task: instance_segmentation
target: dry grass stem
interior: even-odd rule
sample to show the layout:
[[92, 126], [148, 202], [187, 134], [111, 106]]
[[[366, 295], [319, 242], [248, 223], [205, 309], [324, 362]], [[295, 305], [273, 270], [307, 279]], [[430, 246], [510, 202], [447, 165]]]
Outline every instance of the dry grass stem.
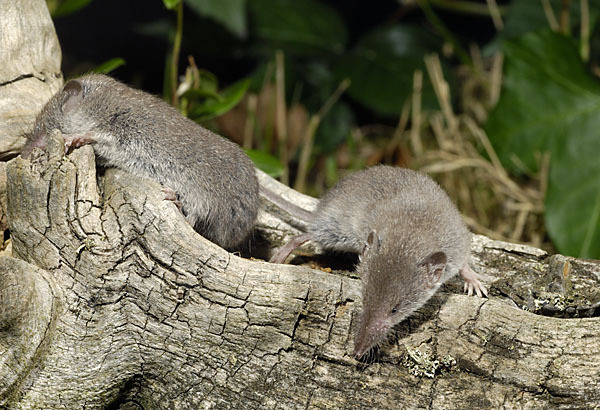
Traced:
[[570, 14], [571, 0], [562, 0], [562, 5], [560, 13], [559, 22], [559, 28], [561, 33], [568, 36], [570, 29]]
[[479, 73], [483, 72], [484, 68], [484, 64], [483, 59], [480, 48], [475, 44], [472, 43], [469, 47], [469, 49], [471, 56], [472, 64], [473, 62], [474, 71]]
[[559, 31], [559, 24], [557, 20], [554, 12], [550, 3], [550, 0], [541, 0], [544, 12], [550, 27], [552, 31]]
[[[433, 137], [438, 148], [427, 147], [420, 156], [415, 152], [415, 159], [422, 171], [437, 174], [440, 182], [456, 201], [468, 225], [475, 231], [496, 239], [521, 242], [541, 246], [545, 231], [542, 222], [543, 205], [545, 190], [547, 185], [548, 155], [540, 155], [540, 173], [531, 176], [533, 184], [521, 186], [508, 175], [485, 132], [473, 117], [464, 113], [459, 116], [454, 115], [446, 82], [443, 78], [440, 63], [436, 56], [427, 56], [426, 61], [427, 69], [442, 110], [421, 116], [425, 125], [422, 137], [429, 135]], [[497, 55], [492, 60], [487, 72], [483, 61], [476, 65], [475, 72], [468, 80], [481, 82], [474, 87], [483, 87], [489, 94], [482, 94], [488, 101], [479, 105], [484, 109], [491, 102], [496, 102], [499, 98], [502, 73], [502, 55]], [[477, 50], [472, 49], [472, 53], [477, 56]]]
[[449, 88], [448, 84], [444, 79], [440, 61], [438, 55], [434, 54], [425, 57], [425, 63], [435, 92], [446, 120], [451, 134], [454, 134], [457, 128], [457, 121], [453, 111]]
[[317, 114], [313, 115], [311, 118], [302, 142], [302, 149], [298, 166], [298, 170], [296, 180], [294, 187], [297, 191], [304, 192], [306, 185], [309, 164], [314, 143], [314, 137], [321, 120], [350, 85], [350, 79], [344, 79], [333, 93], [319, 110]]
[[320, 122], [320, 116], [316, 114], [311, 117], [311, 118], [304, 137], [303, 139], [302, 146], [295, 185], [294, 184], [294, 189], [300, 192], [304, 192], [306, 185], [306, 181], [311, 154], [314, 142], [314, 136]]
[[494, 107], [497, 103], [500, 97], [502, 80], [503, 64], [503, 53], [498, 53], [493, 57], [491, 73], [490, 74], [490, 81], [489, 104], [490, 107]]
[[421, 118], [421, 105], [422, 83], [422, 71], [416, 70], [413, 76], [412, 110], [412, 121], [410, 137], [412, 147], [416, 155], [420, 155], [423, 151], [423, 147], [420, 136]]
[[410, 100], [406, 99], [403, 104], [399, 120], [395, 129], [393, 136], [393, 140], [395, 145], [399, 145], [403, 137], [404, 132], [408, 124], [409, 117], [411, 105]]
[[500, 32], [503, 28], [503, 23], [500, 11], [496, 2], [496, 0], [487, 0], [487, 4], [495, 27]]
[[447, 133], [445, 132], [444, 125], [443, 114], [440, 112], [433, 112], [430, 117], [430, 124], [433, 129], [435, 138], [436, 138], [438, 146], [443, 150], [449, 150], [454, 145], [452, 141], [447, 138]]
[[256, 94], [249, 94], [247, 101], [247, 113], [244, 124], [243, 147], [246, 149], [251, 149], [253, 144], [253, 137], [257, 119], [257, 106], [258, 98]]
[[589, 11], [589, 0], [581, 0], [580, 13], [581, 13], [580, 36], [580, 53], [582, 60], [588, 62], [590, 55], [590, 31], [589, 18], [590, 20]]
[[277, 50], [276, 55], [275, 84], [276, 82], [276, 127], [279, 144], [279, 157], [283, 165], [283, 171], [281, 177], [281, 182], [289, 186], [289, 170], [287, 146], [287, 125], [286, 120], [287, 114], [287, 110], [285, 98], [285, 85], [284, 74], [285, 70], [284, 65], [284, 56], [282, 50]]
[[539, 174], [540, 182], [540, 198], [545, 198], [547, 190], [548, 184], [549, 173], [550, 159], [550, 152], [545, 152], [542, 156], [540, 163], [540, 170]]

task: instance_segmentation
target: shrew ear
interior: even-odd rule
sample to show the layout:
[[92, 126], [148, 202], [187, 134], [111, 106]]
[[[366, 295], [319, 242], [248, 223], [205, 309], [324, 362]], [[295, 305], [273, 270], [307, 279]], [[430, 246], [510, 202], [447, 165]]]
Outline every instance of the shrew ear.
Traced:
[[447, 259], [446, 254], [440, 251], [430, 254], [421, 264], [425, 269], [426, 283], [430, 288], [434, 286], [440, 279], [446, 267]]
[[367, 254], [373, 251], [377, 252], [378, 251], [379, 251], [381, 240], [376, 230], [372, 230], [369, 234], [362, 251], [360, 256], [363, 257]]
[[76, 80], [69, 80], [63, 88], [63, 92], [67, 94], [67, 98], [63, 104], [62, 107], [63, 112], [67, 112], [71, 110], [75, 107], [80, 104], [84, 96], [83, 87], [80, 81]]

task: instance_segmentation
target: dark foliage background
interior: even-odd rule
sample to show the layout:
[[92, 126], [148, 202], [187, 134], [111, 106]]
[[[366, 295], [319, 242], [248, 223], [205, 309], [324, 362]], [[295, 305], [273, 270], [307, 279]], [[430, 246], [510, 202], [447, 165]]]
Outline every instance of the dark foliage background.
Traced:
[[151, 0], [48, 0], [63, 51], [63, 72], [70, 78], [96, 68], [140, 88], [161, 95], [188, 116], [242, 144], [257, 165], [302, 190], [318, 196], [347, 171], [382, 162], [418, 168], [434, 174], [455, 199], [472, 229], [498, 238], [526, 242], [575, 256], [600, 258], [600, 88], [598, 67], [600, 0], [496, 1], [408, 0], [367, 2], [354, 0]]

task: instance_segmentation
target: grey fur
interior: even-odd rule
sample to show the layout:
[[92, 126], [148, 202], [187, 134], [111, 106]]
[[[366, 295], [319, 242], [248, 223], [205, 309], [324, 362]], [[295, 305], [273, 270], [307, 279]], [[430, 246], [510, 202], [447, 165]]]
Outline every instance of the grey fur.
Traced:
[[160, 99], [145, 92], [131, 88], [105, 75], [90, 74], [68, 82], [46, 105], [38, 116], [34, 129], [21, 155], [26, 157], [34, 147], [44, 147], [47, 133], [56, 128], [62, 132], [66, 141], [79, 137], [91, 142], [99, 163], [107, 167], [116, 167], [136, 175], [153, 179], [176, 192], [182, 205], [182, 210], [190, 224], [203, 236], [227, 249], [232, 249], [248, 237], [252, 230], [257, 215], [259, 202], [257, 180], [252, 162], [237, 145], [219, 136], [184, 117], [175, 109]]
[[322, 197], [308, 226], [308, 236], [303, 236], [303, 240], [313, 240], [329, 250], [354, 252], [361, 255], [361, 260], [357, 267], [363, 281], [363, 310], [360, 316], [355, 343], [355, 354], [358, 358], [384, 339], [389, 330], [425, 303], [445, 281], [461, 272], [469, 285], [479, 293], [486, 294], [485, 288], [479, 283], [478, 276], [469, 269], [471, 235], [458, 211], [444, 190], [428, 176], [408, 169], [385, 166], [376, 166], [347, 176]]

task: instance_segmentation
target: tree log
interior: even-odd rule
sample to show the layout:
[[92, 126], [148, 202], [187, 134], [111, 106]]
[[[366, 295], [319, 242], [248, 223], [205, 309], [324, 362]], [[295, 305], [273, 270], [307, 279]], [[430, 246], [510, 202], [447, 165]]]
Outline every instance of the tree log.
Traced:
[[0, 157], [4, 158], [17, 155], [25, 141], [24, 135], [31, 131], [37, 114], [45, 104], [62, 86], [63, 80], [60, 68], [61, 60], [61, 50], [52, 21], [44, 0], [0, 0], [0, 69]]
[[[598, 262], [572, 259], [521, 245], [498, 242], [477, 235], [474, 240], [472, 266], [484, 275], [491, 296], [489, 300], [462, 295], [458, 278], [445, 285], [432, 300], [396, 328], [392, 339], [366, 363], [352, 359], [353, 327], [361, 300], [359, 279], [350, 272], [318, 270], [306, 266], [278, 265], [230, 254], [196, 233], [173, 204], [165, 200], [159, 184], [113, 169], [97, 174], [92, 148], [85, 146], [64, 157], [61, 134], [53, 133], [47, 151], [28, 161], [17, 157], [8, 164], [8, 212], [15, 258], [0, 258], [0, 405], [9, 408], [416, 408], [454, 409], [475, 408], [592, 408], [600, 406], [600, 268]], [[294, 231], [266, 206], [261, 213], [257, 235], [272, 243]], [[261, 175], [261, 184], [277, 187], [293, 200], [305, 205], [312, 201]]]
[[[60, 68], [61, 62], [61, 50], [52, 21], [44, 0], [0, 0], [0, 85], [0, 158], [5, 160], [18, 155], [25, 142], [25, 136], [32, 131], [36, 116], [45, 104], [62, 86], [63, 80]], [[5, 164], [0, 162], [0, 235], [4, 236], [4, 231], [7, 227], [6, 212], [6, 195]]]

